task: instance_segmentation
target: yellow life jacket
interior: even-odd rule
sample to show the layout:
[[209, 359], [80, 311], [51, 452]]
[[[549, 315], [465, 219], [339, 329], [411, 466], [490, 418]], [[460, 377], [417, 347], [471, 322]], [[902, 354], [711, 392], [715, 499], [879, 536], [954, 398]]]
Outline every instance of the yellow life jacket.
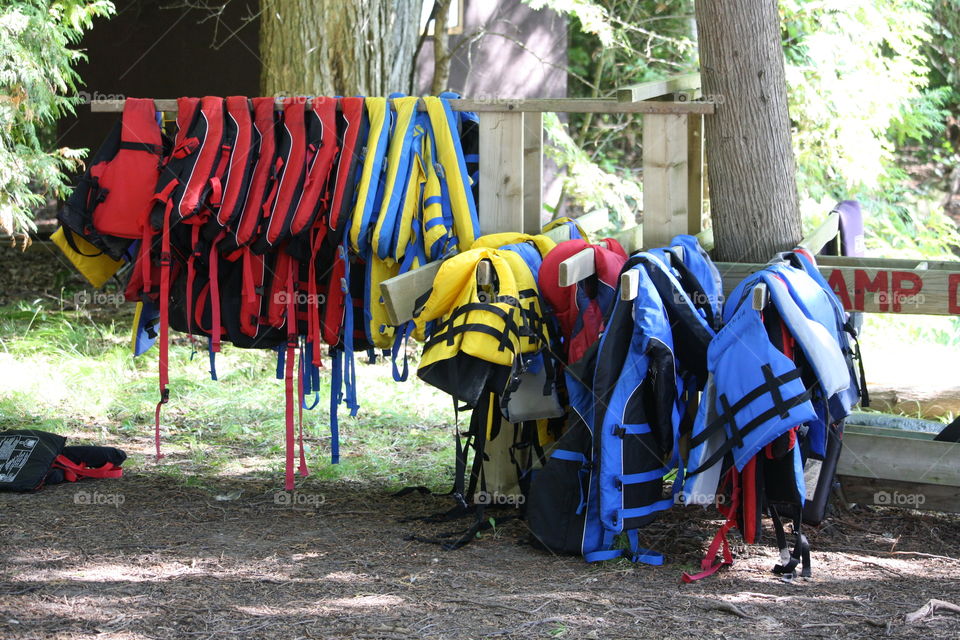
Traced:
[[[430, 295], [415, 319], [417, 329], [427, 331], [427, 338], [418, 373], [420, 378], [474, 407], [484, 391], [504, 391], [520, 365], [520, 355], [535, 353], [545, 347], [542, 314], [534, 276], [518, 253], [483, 247], [466, 251], [446, 260], [439, 269]], [[492, 284], [481, 286], [477, 280], [477, 271], [482, 261], [489, 261], [492, 274]]]
[[390, 110], [385, 97], [366, 97], [365, 104], [369, 121], [369, 129], [362, 172], [357, 188], [356, 203], [352, 214], [349, 234], [350, 244], [354, 251], [363, 255], [369, 244], [368, 232], [373, 222], [373, 216], [380, 212], [375, 211], [375, 202], [385, 158], [390, 128]]
[[[411, 162], [411, 156], [419, 150], [410, 148], [415, 142], [419, 143], [422, 136], [413, 136], [417, 111], [418, 97], [401, 97], [391, 100], [396, 109], [395, 123], [392, 130], [385, 162], [384, 185], [383, 197], [371, 240], [373, 254], [382, 259], [392, 258], [399, 259], [409, 241], [410, 227], [413, 223], [413, 207], [407, 204], [415, 204], [417, 189], [407, 197], [411, 181], [417, 181], [420, 168]], [[396, 246], [393, 246], [395, 230], [401, 231]], [[406, 226], [406, 234], [402, 233]]]
[[437, 97], [423, 97], [429, 117], [437, 157], [433, 158], [434, 173], [440, 182], [440, 195], [445, 196], [448, 201], [453, 223], [452, 231], [457, 240], [456, 249], [462, 253], [468, 249], [479, 234], [479, 225], [476, 205], [470, 185], [471, 181], [467, 172], [459, 137], [453, 134], [456, 130], [455, 118], [447, 100]]
[[[115, 260], [79, 235], [66, 231], [64, 227], [60, 227], [51, 235], [51, 239], [81, 274], [96, 288], [102, 287], [110, 277], [114, 275], [124, 263], [122, 260]], [[66, 233], [72, 233], [71, 238], [66, 238]]]
[[473, 243], [472, 248], [480, 248], [484, 247], [497, 248], [512, 244], [517, 244], [523, 242], [528, 242], [535, 246], [542, 257], [544, 257], [556, 246], [557, 242], [545, 235], [539, 234], [533, 235], [516, 232], [501, 232], [503, 233], [488, 234], [477, 238]]

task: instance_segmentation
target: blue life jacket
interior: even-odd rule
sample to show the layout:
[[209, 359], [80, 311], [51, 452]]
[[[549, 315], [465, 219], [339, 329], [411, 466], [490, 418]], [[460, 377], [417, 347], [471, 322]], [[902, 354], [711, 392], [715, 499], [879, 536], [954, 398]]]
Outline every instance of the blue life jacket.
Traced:
[[[674, 503], [684, 476], [679, 444], [690, 400], [696, 405], [697, 387], [682, 372], [703, 369], [702, 380], [706, 381], [706, 350], [715, 333], [695, 303], [693, 292], [685, 287], [696, 281], [688, 276], [692, 268], [679, 262], [679, 253], [667, 249], [638, 254], [629, 259], [623, 270], [637, 272], [638, 294], [632, 302], [616, 299], [601, 340], [590, 347], [582, 358], [568, 366], [566, 376], [569, 401], [568, 428], [550, 454], [548, 462], [533, 478], [526, 517], [537, 542], [554, 551], [580, 552], [588, 562], [624, 557], [640, 563], [662, 564], [662, 554], [639, 546], [639, 530]], [[691, 266], [706, 274], [712, 266], [704, 252], [684, 250], [692, 255]], [[675, 469], [676, 475], [672, 491], [664, 495], [664, 481]], [[626, 548], [615, 541], [619, 534], [626, 534]], [[684, 356], [680, 352], [680, 340], [687, 341]]]

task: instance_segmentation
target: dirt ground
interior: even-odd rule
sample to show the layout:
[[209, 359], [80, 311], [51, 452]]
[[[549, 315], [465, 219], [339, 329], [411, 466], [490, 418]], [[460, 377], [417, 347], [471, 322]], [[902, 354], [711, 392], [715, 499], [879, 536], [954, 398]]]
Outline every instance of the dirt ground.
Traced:
[[[128, 469], [125, 478], [54, 486], [33, 494], [0, 494], [0, 639], [30, 639], [311, 638], [770, 638], [959, 637], [960, 616], [941, 611], [910, 624], [903, 617], [934, 598], [960, 604], [960, 520], [945, 515], [859, 507], [839, 513], [812, 535], [814, 578], [785, 582], [769, 572], [777, 557], [769, 541], [749, 547], [735, 543], [735, 566], [693, 585], [680, 584], [680, 573], [696, 564], [719, 523], [715, 513], [674, 510], [644, 533], [642, 542], [668, 555], [663, 567], [636, 566], [623, 561], [594, 566], [574, 557], [556, 557], [530, 547], [524, 523], [513, 519], [456, 552], [406, 538], [413, 534], [428, 536], [457, 528], [457, 523], [400, 522], [405, 515], [435, 513], [452, 505], [447, 497], [411, 495], [396, 499], [377, 487], [305, 482], [287, 505], [277, 500], [277, 482], [238, 478], [213, 478], [194, 488], [148, 466]], [[148, 440], [126, 445], [126, 449], [147, 453]], [[175, 454], [163, 464], [177, 464]]]
[[[196, 487], [149, 464], [128, 468], [125, 478], [49, 487], [36, 494], [0, 494], [0, 640], [97, 638], [103, 640], [167, 639], [420, 638], [958, 638], [960, 614], [940, 611], [910, 623], [904, 618], [934, 598], [960, 605], [960, 518], [937, 514], [860, 507], [840, 511], [811, 536], [814, 578], [785, 582], [769, 572], [778, 558], [770, 540], [748, 547], [734, 540], [735, 565], [691, 586], [679, 582], [681, 572], [695, 567], [720, 523], [717, 513], [675, 509], [643, 532], [641, 543], [666, 554], [667, 564], [653, 567], [617, 562], [589, 566], [577, 557], [556, 557], [531, 547], [523, 521], [507, 521], [457, 552], [407, 539], [410, 535], [431, 536], [469, 524], [402, 522], [403, 517], [440, 512], [453, 505], [449, 498], [416, 494], [394, 499], [381, 486], [302, 482], [291, 505], [277, 499], [278, 480], [231, 477], [200, 478]], [[0, 264], [9, 256], [0, 302], [54, 296], [74, 278], [69, 267], [50, 269], [46, 246], [23, 257], [0, 250]], [[147, 455], [153, 444], [144, 440], [102, 442]], [[163, 464], [184, 463], [174, 453]]]

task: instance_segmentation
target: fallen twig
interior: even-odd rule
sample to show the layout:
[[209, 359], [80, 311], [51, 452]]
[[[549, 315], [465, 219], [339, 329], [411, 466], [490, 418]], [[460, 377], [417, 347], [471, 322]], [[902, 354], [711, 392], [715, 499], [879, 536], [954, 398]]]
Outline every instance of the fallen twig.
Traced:
[[700, 602], [705, 610], [715, 610], [732, 614], [745, 619], [754, 619], [758, 617], [745, 612], [734, 604], [723, 600], [703, 599]]
[[952, 603], [937, 599], [930, 599], [927, 603], [915, 611], [905, 615], [905, 624], [914, 624], [931, 616], [938, 611], [942, 611], [956, 614], [960, 614], [960, 607]]

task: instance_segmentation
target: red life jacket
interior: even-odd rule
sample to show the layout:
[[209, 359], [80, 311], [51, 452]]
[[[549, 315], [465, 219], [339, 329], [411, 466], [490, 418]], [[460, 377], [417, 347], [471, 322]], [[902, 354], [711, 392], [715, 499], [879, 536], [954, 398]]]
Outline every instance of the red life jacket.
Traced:
[[[626, 252], [614, 241], [607, 241], [610, 248], [599, 245], [591, 245], [582, 240], [577, 239], [560, 243], [545, 256], [538, 274], [538, 285], [542, 296], [552, 309], [559, 323], [567, 363], [577, 362], [599, 337], [605, 326], [605, 320], [613, 306], [620, 272], [627, 259]], [[559, 267], [560, 263], [587, 248], [593, 248], [596, 278], [591, 278], [567, 287], [559, 287]]]
[[262, 231], [253, 246], [254, 251], [261, 253], [275, 250], [289, 235], [290, 222], [297, 208], [305, 181], [307, 148], [306, 135], [305, 98], [291, 97], [284, 100], [283, 123], [278, 129], [276, 152], [274, 160], [274, 170], [277, 177], [276, 195], [268, 216], [262, 220]]
[[159, 173], [159, 167], [164, 148], [169, 142], [161, 133], [153, 101], [149, 99], [128, 98], [125, 103], [122, 119], [114, 128], [92, 159], [90, 165], [58, 216], [68, 241], [72, 243], [72, 234], [79, 234], [109, 256], [119, 260], [130, 240], [142, 237], [144, 223], [153, 205], [153, 196]]
[[98, 180], [99, 187], [104, 193], [104, 199], [93, 211], [93, 225], [99, 233], [112, 236], [135, 239], [141, 237], [144, 223], [152, 206], [152, 195], [159, 173], [159, 160], [163, 149], [153, 101], [148, 99], [128, 99], [125, 104], [121, 127], [122, 127], [118, 151], [112, 161], [91, 166], [90, 174]]
[[365, 140], [365, 136], [361, 137], [366, 123], [366, 112], [364, 106], [364, 98], [360, 97], [339, 98], [341, 109], [337, 125], [340, 150], [339, 160], [337, 164], [328, 224], [331, 231], [331, 242], [337, 245], [346, 227], [353, 208], [355, 196], [354, 190], [357, 181], [358, 167], [362, 159], [357, 146], [359, 140]]
[[229, 235], [224, 244], [225, 251], [247, 246], [256, 238], [261, 218], [271, 210], [275, 193], [275, 184], [274, 159], [276, 148], [276, 122], [273, 98], [262, 97], [253, 99], [253, 128], [251, 132], [251, 154], [248, 161], [252, 166], [249, 188], [238, 219], [229, 223]]
[[328, 203], [327, 192], [328, 181], [338, 149], [336, 122], [336, 101], [332, 98], [314, 98], [310, 109], [307, 113], [307, 147], [305, 180], [302, 191], [289, 227], [290, 234], [296, 237], [312, 226], [320, 212], [326, 213]]
[[[160, 409], [168, 400], [168, 349], [171, 271], [175, 255], [181, 262], [186, 255], [186, 317], [189, 329], [192, 323], [195, 261], [203, 257], [200, 242], [200, 230], [214, 207], [219, 207], [222, 195], [222, 175], [230, 155], [230, 148], [223, 144], [223, 99], [215, 97], [206, 97], [201, 100], [194, 98], [178, 98], [177, 133], [173, 150], [163, 166], [154, 197], [155, 202], [150, 225], [144, 225], [144, 234], [139, 259], [143, 291], [145, 295], [158, 297], [160, 314], [159, 349], [159, 380], [160, 398], [155, 411], [155, 443], [157, 455], [160, 458]], [[153, 266], [151, 257], [155, 253], [159, 259], [159, 292], [153, 292]], [[189, 231], [179, 228], [180, 223], [190, 227]], [[218, 309], [219, 299], [217, 295], [213, 309]], [[160, 235], [159, 248], [155, 239], [156, 232]], [[176, 248], [171, 238], [176, 235]]]
[[245, 207], [258, 152], [259, 138], [255, 139], [250, 103], [245, 96], [232, 96], [226, 98], [226, 110], [224, 124], [224, 139], [229, 141], [231, 148], [230, 155], [224, 169], [222, 181], [222, 199], [214, 220], [219, 229], [230, 229], [238, 222]]

